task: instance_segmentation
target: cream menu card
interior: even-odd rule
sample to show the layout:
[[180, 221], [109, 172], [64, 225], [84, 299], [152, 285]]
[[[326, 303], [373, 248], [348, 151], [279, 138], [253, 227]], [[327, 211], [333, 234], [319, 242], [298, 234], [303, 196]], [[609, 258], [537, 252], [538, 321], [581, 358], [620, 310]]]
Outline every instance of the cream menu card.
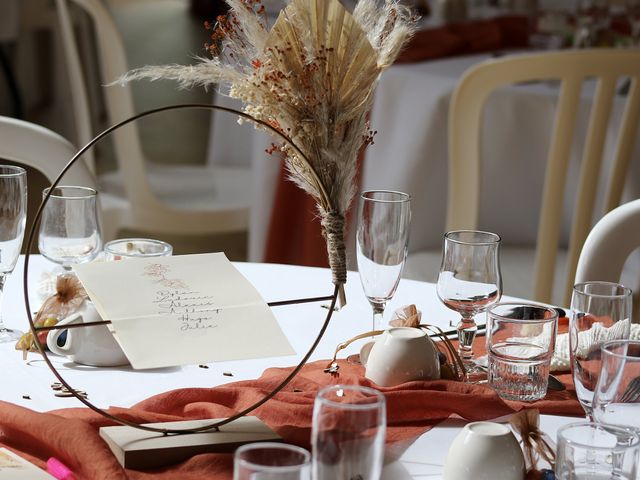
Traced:
[[110, 329], [134, 368], [141, 369], [295, 354], [270, 309], [252, 285], [236, 270], [223, 253], [204, 254], [149, 258], [75, 265], [74, 269], [102, 318], [111, 320]]

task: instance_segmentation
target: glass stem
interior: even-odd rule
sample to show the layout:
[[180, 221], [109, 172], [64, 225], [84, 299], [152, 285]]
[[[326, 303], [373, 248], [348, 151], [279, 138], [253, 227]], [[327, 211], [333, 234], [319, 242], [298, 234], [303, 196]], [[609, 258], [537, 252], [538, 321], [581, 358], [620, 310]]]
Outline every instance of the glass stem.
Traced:
[[382, 329], [382, 323], [384, 311], [384, 306], [380, 306], [374, 305], [373, 308], [373, 320], [372, 329], [373, 331]]
[[3, 333], [8, 331], [4, 324], [2, 311], [3, 312], [2, 306], [3, 298], [3, 293], [7, 275], [7, 274], [2, 273], [4, 274], [0, 274], [0, 333]]
[[590, 406], [586, 406], [583, 404], [582, 403], [583, 408], [585, 411], [586, 420], [591, 423], [595, 423], [595, 418], [593, 414], [593, 408]]
[[477, 332], [477, 326], [472, 315], [463, 315], [457, 326], [457, 328], [459, 343], [458, 352], [464, 363], [470, 363], [473, 357], [472, 345]]

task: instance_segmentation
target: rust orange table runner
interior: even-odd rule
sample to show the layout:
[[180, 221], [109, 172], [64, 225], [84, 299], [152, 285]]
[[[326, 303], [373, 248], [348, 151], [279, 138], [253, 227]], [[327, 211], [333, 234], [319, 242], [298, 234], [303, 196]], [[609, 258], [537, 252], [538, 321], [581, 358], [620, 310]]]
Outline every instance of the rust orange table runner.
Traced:
[[[39, 413], [5, 402], [0, 402], [0, 443], [41, 467], [49, 457], [56, 457], [69, 466], [79, 479], [144, 479], [148, 478], [213, 479], [230, 479], [232, 474], [232, 457], [228, 454], [201, 454], [177, 465], [153, 471], [124, 471], [98, 435], [98, 427], [110, 424], [107, 420], [86, 408], [63, 409], [47, 413]], [[457, 416], [470, 421], [493, 419], [526, 408], [538, 408], [541, 413], [580, 416], [582, 411], [571, 385], [565, 392], [552, 392], [543, 400], [531, 403], [505, 402], [489, 387], [482, 385], [469, 385], [451, 381], [409, 382], [396, 387], [382, 388], [388, 403], [387, 455], [396, 459], [420, 435], [448, 417]], [[249, 405], [280, 382], [290, 368], [267, 369], [259, 379], [234, 383], [212, 388], [193, 388], [176, 390], [152, 397], [130, 408], [110, 408], [111, 413], [142, 422], [225, 417]], [[311, 419], [314, 399], [319, 388], [331, 384], [342, 383], [374, 386], [364, 376], [364, 367], [341, 361], [340, 375], [336, 377], [323, 373], [326, 360], [307, 365], [288, 387], [256, 411], [256, 415], [281, 435], [285, 441], [309, 448]]]

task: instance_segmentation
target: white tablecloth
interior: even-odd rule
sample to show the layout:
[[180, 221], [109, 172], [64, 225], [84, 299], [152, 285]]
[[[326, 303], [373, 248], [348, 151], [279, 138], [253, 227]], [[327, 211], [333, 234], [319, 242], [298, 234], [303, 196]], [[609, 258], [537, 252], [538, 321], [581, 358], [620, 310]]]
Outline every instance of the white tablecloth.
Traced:
[[[439, 247], [445, 227], [447, 176], [447, 121], [450, 96], [458, 80], [466, 69], [479, 62], [488, 59], [490, 55], [476, 55], [393, 66], [382, 75], [376, 94], [371, 120], [372, 129], [378, 131], [374, 144], [367, 151], [361, 189], [382, 188], [401, 190], [411, 194], [413, 211], [410, 244], [410, 252]], [[543, 83], [508, 88], [494, 94], [487, 105], [483, 151], [484, 162], [481, 207], [481, 228], [500, 233], [507, 245], [535, 245], [536, 221], [557, 92], [557, 86]], [[234, 127], [235, 120], [229, 114], [214, 115], [209, 156], [209, 162], [240, 162], [253, 167], [255, 174], [250, 230], [249, 260], [261, 262], [272, 204], [279, 163], [277, 157], [270, 158], [263, 152], [270, 142], [263, 134], [254, 135], [249, 126]], [[636, 145], [625, 191], [625, 200], [640, 197], [640, 145]], [[576, 149], [571, 160], [564, 217], [569, 220], [573, 207], [572, 193], [576, 188], [581, 149]], [[610, 164], [623, 98], [615, 102], [608, 142], [605, 149], [606, 165]], [[588, 109], [591, 103], [593, 85], [587, 85], [584, 90], [582, 110], [579, 116], [577, 138], [583, 138], [586, 131]], [[601, 206], [608, 172], [605, 167], [598, 198]], [[518, 199], [509, 203], [509, 208], [505, 208], [505, 199]], [[568, 238], [568, 220], [562, 238]], [[220, 102], [228, 104], [229, 100], [222, 98]]]
[[[150, 371], [134, 371], [129, 368], [96, 368], [77, 365], [55, 356], [55, 363], [62, 374], [74, 387], [88, 392], [92, 402], [102, 407], [115, 406], [128, 407], [151, 395], [182, 387], [209, 387], [235, 381], [257, 378], [266, 367], [281, 367], [293, 365], [305, 353], [318, 331], [326, 313], [319, 303], [274, 308], [277, 319], [297, 352], [296, 356], [210, 364], [208, 370], [193, 366], [161, 369]], [[62, 408], [82, 406], [75, 398], [55, 398], [49, 384], [56, 380], [39, 355], [30, 353], [27, 363], [23, 362], [21, 353], [14, 350], [13, 344], [0, 344], [3, 387], [0, 391], [0, 399], [40, 411]], [[326, 295], [331, 293], [330, 272], [325, 269], [276, 265], [237, 263], [238, 269], [252, 282], [267, 301]], [[450, 420], [421, 436], [403, 455], [401, 462], [388, 465], [383, 478], [397, 480], [415, 478], [441, 478], [442, 466], [449, 444], [462, 425], [459, 421]], [[337, 344], [370, 328], [371, 310], [362, 292], [357, 274], [350, 272], [347, 287], [348, 306], [335, 314], [327, 331], [312, 359], [330, 358]], [[402, 280], [396, 295], [389, 305], [387, 319], [392, 309], [407, 303], [414, 303], [424, 312], [423, 321], [446, 327], [457, 316], [438, 301], [433, 284], [406, 280]], [[27, 329], [22, 289], [22, 259], [6, 284], [5, 320], [9, 327]], [[35, 290], [42, 272], [54, 266], [44, 259], [36, 255], [32, 260], [29, 279], [30, 290], [33, 294], [32, 307], [37, 307]], [[556, 427], [575, 419], [544, 416], [542, 422], [544, 429], [554, 436]], [[361, 346], [354, 344], [347, 353], [356, 351]], [[225, 377], [222, 372], [233, 372], [233, 378]]]

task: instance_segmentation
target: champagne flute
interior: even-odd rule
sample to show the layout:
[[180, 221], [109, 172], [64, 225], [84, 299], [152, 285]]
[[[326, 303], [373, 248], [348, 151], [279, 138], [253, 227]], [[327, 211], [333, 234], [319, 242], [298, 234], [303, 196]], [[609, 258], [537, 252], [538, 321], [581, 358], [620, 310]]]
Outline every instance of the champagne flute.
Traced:
[[0, 343], [4, 343], [14, 341], [20, 338], [20, 332], [6, 328], [2, 319], [2, 296], [7, 277], [11, 274], [14, 269], [21, 250], [26, 221], [27, 195], [27, 186], [26, 171], [21, 167], [5, 165], [0, 165]]
[[583, 282], [575, 285], [572, 293], [569, 333], [570, 360], [573, 378], [577, 396], [589, 420], [593, 421], [592, 402], [602, 364], [601, 346], [605, 341], [628, 339], [630, 334], [631, 314], [631, 290], [619, 284], [608, 282]]
[[382, 191], [366, 191], [361, 194], [357, 233], [357, 261], [359, 273], [364, 292], [373, 309], [373, 330], [380, 330], [386, 303], [394, 295], [398, 285], [407, 254], [409, 227], [411, 218], [410, 197], [406, 192]]
[[[102, 243], [97, 211], [97, 192], [92, 188], [77, 186], [60, 186], [53, 189], [43, 212], [40, 228], [38, 245], [40, 253], [49, 260], [61, 265], [65, 275], [71, 273], [72, 264], [89, 262], [97, 256], [102, 247]], [[43, 190], [43, 197], [48, 195], [50, 188]]]
[[602, 364], [593, 400], [593, 416], [596, 422], [628, 427], [633, 427], [640, 432], [640, 341], [624, 340], [616, 340], [602, 344], [601, 348]]
[[459, 344], [458, 351], [466, 370], [465, 380], [471, 382], [484, 379], [486, 371], [474, 363], [472, 345], [478, 329], [473, 316], [484, 311], [499, 301], [502, 294], [502, 282], [499, 261], [499, 247], [501, 239], [497, 234], [482, 231], [461, 230], [445, 233], [442, 261], [436, 287], [438, 296], [444, 305], [460, 314], [462, 318], [457, 325]]

